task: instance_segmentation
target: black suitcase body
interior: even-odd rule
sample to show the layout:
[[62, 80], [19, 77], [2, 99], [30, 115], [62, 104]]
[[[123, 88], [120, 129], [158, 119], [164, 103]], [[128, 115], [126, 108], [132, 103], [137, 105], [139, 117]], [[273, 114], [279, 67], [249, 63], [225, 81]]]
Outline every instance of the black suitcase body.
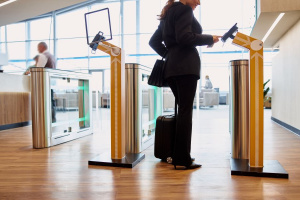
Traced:
[[168, 157], [172, 157], [172, 154], [174, 146], [174, 142], [176, 127], [176, 122], [175, 115], [166, 115], [164, 116], [159, 116], [156, 121], [155, 135], [154, 152], [155, 157], [164, 160], [162, 161], [166, 161]]

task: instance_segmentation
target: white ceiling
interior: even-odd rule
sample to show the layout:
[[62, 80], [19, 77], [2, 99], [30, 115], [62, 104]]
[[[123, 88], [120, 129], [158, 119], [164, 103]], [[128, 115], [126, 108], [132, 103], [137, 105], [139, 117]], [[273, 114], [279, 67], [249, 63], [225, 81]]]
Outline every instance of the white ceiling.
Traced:
[[1, 26], [21, 21], [30, 18], [38, 16], [49, 12], [63, 8], [86, 1], [87, 0], [18, 0], [10, 4], [0, 7], [0, 26]]
[[[273, 48], [277, 41], [295, 24], [300, 20], [300, 11], [292, 11], [290, 12], [285, 12], [285, 14], [283, 17], [271, 33], [264, 43], [264, 47], [267, 48]], [[276, 19], [280, 13], [281, 12], [271, 12], [267, 13], [261, 13], [252, 31], [251, 36], [258, 39], [262, 40], [265, 35]]]
[[278, 41], [290, 28], [300, 20], [300, 0], [257, 0], [257, 8], [258, 18], [254, 26], [252, 31], [251, 36], [260, 40], [262, 40], [280, 13], [285, 13], [285, 14], [267, 38], [264, 43], [264, 48], [273, 48]]

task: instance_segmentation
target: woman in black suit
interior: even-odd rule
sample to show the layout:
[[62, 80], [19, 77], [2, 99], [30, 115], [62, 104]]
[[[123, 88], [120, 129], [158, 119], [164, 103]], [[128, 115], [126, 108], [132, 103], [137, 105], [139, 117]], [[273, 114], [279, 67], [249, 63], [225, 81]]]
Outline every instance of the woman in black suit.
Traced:
[[219, 36], [217, 36], [202, 34], [202, 27], [193, 15], [193, 10], [200, 4], [200, 0], [180, 0], [178, 3], [173, 0], [168, 0], [160, 15], [160, 23], [157, 29], [149, 41], [149, 45], [161, 56], [166, 58], [164, 77], [167, 81], [178, 103], [178, 113], [176, 123], [176, 128], [174, 150], [172, 157], [172, 164], [176, 167], [177, 165], [186, 167], [184, 169], [192, 169], [201, 167], [201, 165], [194, 163], [194, 159], [190, 155], [191, 145], [192, 123], [193, 105], [197, 84], [197, 80], [200, 79], [200, 58], [196, 46], [211, 45], [219, 41]]

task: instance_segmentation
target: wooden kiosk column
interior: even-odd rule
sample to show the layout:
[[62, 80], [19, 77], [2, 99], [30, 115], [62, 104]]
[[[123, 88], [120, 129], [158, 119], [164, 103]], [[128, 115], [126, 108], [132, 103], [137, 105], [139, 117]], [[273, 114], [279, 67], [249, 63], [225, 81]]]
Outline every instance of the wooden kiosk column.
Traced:
[[263, 60], [263, 42], [254, 38], [238, 32], [237, 33], [233, 40], [233, 44], [246, 49], [250, 51], [250, 70], [249, 75], [250, 73], [249, 81], [250, 79], [249, 98], [250, 96], [249, 105], [250, 105], [249, 109], [250, 113], [249, 120], [249, 131], [250, 135], [249, 142], [249, 160], [237, 159], [231, 159], [231, 174], [234, 175], [257, 176], [264, 177], [288, 178], [288, 174], [280, 164], [277, 160], [268, 160], [264, 161], [264, 110], [263, 105], [264, 101], [263, 94], [263, 69], [264, 65]]
[[264, 101], [263, 94], [263, 42], [251, 37], [238, 32], [234, 38], [233, 43], [250, 51], [250, 80], [250, 96], [250, 115], [249, 119], [250, 119], [249, 125], [250, 129], [250, 150], [249, 163], [250, 167], [264, 167], [263, 159], [263, 155], [264, 149], [263, 150], [264, 136], [264, 110], [263, 105]]
[[125, 99], [125, 58], [124, 60], [125, 53], [121, 48], [104, 41], [99, 43], [97, 48], [103, 52], [109, 54], [111, 58], [111, 80], [110, 97], [111, 119], [111, 153], [104, 153], [89, 161], [89, 165], [111, 166], [120, 167], [125, 167], [132, 168], [142, 160], [146, 156], [143, 154], [139, 154], [133, 153], [125, 154], [125, 108], [126, 104]]

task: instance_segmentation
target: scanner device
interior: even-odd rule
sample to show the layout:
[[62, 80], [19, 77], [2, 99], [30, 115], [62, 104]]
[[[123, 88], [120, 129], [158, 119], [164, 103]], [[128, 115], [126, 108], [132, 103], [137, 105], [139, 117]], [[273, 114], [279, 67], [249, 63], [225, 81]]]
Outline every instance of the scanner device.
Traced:
[[226, 42], [228, 38], [234, 39], [235, 35], [234, 37], [234, 33], [238, 31], [237, 22], [230, 30], [223, 35], [221, 39], [224, 44]]
[[92, 49], [92, 50], [94, 53], [97, 49], [98, 45], [101, 41], [105, 40], [105, 37], [103, 36], [103, 32], [99, 31], [96, 35], [93, 40], [89, 45]]

